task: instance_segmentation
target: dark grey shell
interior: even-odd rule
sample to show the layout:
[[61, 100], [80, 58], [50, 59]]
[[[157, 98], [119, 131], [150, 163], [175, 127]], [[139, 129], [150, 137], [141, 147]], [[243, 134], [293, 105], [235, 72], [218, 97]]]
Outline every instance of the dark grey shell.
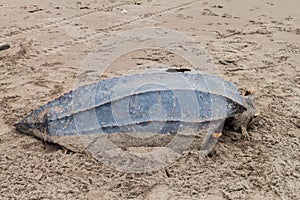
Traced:
[[41, 107], [35, 110], [22, 120], [16, 123], [16, 128], [22, 132], [27, 132], [32, 129], [36, 129], [50, 136], [70, 136], [80, 134], [116, 133], [121, 132], [151, 132], [164, 134], [169, 133], [173, 134], [185, 129], [201, 130], [209, 128], [211, 125], [218, 124], [237, 112], [242, 112], [247, 109], [245, 99], [239, 94], [238, 89], [235, 85], [222, 79], [217, 76], [206, 74], [179, 73], [157, 72], [158, 73], [138, 74], [119, 77], [103, 80], [87, 85], [78, 88], [65, 94]]

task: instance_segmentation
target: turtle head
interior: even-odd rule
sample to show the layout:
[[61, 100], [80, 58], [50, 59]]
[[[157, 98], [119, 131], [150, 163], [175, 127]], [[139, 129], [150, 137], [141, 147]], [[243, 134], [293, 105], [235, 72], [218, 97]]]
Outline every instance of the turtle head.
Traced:
[[242, 112], [240, 112], [235, 114], [229, 118], [228, 119], [227, 118], [225, 123], [228, 128], [236, 131], [240, 129], [243, 131], [243, 127], [246, 131], [246, 128], [259, 116], [259, 112], [255, 109], [253, 102], [254, 96], [252, 91], [246, 91], [244, 95], [244, 103], [243, 107], [247, 109]]

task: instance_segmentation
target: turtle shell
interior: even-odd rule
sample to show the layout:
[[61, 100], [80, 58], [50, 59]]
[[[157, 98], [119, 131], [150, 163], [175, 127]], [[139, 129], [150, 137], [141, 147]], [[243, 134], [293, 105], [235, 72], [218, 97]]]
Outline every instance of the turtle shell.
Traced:
[[91, 84], [85, 85], [67, 93], [39, 108], [35, 110], [22, 120], [16, 123], [16, 128], [22, 132], [27, 132], [33, 129], [36, 129], [50, 136], [69, 136], [87, 134], [93, 134], [127, 132], [148, 132], [165, 134], [168, 133], [173, 134], [186, 129], [192, 129], [196, 131], [210, 128], [218, 124], [235, 113], [246, 111], [246, 103], [244, 98], [240, 94], [237, 87], [232, 83], [226, 81], [217, 76], [203, 73], [182, 73], [154, 72], [156, 73], [138, 74], [130, 75], [101, 80]]

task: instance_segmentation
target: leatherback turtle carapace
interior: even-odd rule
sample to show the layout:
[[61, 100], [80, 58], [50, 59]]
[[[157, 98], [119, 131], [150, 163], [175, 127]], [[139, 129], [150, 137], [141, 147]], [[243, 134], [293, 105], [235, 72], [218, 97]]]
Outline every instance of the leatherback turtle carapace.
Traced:
[[[156, 72], [152, 73], [129, 75], [107, 79], [79, 87], [76, 89], [67, 93], [39, 108], [35, 110], [26, 117], [14, 125], [21, 132], [32, 134], [45, 140], [58, 142], [52, 138], [62, 138], [66, 139], [78, 135], [91, 135], [140, 132], [141, 133], [158, 133], [155, 135], [174, 135], [185, 130], [191, 130], [196, 132], [202, 130], [207, 130], [207, 134], [205, 134], [201, 149], [211, 151], [214, 145], [221, 134], [225, 120], [237, 114], [250, 111], [252, 114], [255, 110], [250, 96], [242, 96], [234, 84], [226, 81], [217, 76], [203, 73], [187, 73]], [[245, 134], [245, 127], [242, 123], [242, 129]]]

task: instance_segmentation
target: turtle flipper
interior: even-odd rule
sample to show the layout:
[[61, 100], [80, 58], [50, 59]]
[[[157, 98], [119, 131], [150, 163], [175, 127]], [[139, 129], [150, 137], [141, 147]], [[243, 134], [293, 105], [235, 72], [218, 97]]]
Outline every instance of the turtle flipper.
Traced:
[[200, 156], [206, 156], [210, 153], [211, 153], [215, 146], [218, 141], [218, 139], [222, 136], [222, 132], [224, 125], [224, 121], [215, 122], [214, 126], [213, 127], [215, 128], [210, 129], [210, 130], [205, 136], [202, 145], [200, 149]]
[[243, 126], [242, 124], [241, 128], [242, 138], [245, 139], [249, 139], [250, 137], [249, 132], [248, 134], [246, 126]]
[[200, 154], [205, 156], [209, 154], [211, 151], [212, 153], [212, 151], [222, 134], [222, 132], [211, 132], [213, 133], [208, 133], [206, 137], [205, 138], [200, 150]]

